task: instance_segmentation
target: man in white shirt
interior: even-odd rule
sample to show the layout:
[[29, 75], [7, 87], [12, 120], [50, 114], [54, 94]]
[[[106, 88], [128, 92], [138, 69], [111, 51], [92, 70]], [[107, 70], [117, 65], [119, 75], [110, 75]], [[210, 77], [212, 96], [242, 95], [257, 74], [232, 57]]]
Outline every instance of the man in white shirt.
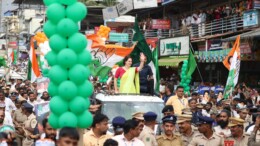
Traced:
[[16, 110], [15, 104], [12, 102], [10, 98], [6, 98], [4, 92], [2, 91], [0, 91], [0, 102], [4, 103], [5, 105], [5, 111], [9, 112], [10, 114], [14, 111]]
[[[33, 92], [29, 92], [29, 94], [28, 92], [29, 98], [27, 102], [33, 106], [34, 108], [35, 104], [39, 103], [37, 102], [35, 96]], [[34, 110], [34, 109], [33, 108], [33, 110]]]
[[143, 142], [137, 138], [140, 135], [141, 131], [141, 127], [139, 126], [139, 122], [136, 121], [131, 119], [132, 120], [127, 120], [124, 125], [124, 134], [115, 136], [115, 137], [112, 138], [118, 142], [118, 146], [145, 146]]
[[1, 102], [0, 105], [0, 110], [5, 111], [4, 114], [5, 115], [3, 123], [5, 125], [9, 125], [13, 127], [14, 127], [12, 118], [10, 113], [5, 110], [5, 103]]
[[200, 37], [205, 35], [205, 29], [206, 15], [203, 11], [204, 10], [200, 10], [200, 13], [198, 17], [199, 19], [198, 18], [199, 22], [198, 20], [199, 26], [199, 35]]

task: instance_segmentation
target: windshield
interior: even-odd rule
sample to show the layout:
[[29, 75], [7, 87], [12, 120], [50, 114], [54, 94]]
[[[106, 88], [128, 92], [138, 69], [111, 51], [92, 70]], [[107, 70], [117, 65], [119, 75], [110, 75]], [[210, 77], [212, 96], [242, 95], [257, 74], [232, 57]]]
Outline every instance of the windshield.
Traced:
[[157, 122], [161, 122], [162, 117], [162, 113], [161, 112], [164, 106], [163, 102], [159, 103], [161, 102], [104, 102], [102, 106], [102, 113], [106, 114], [109, 118], [110, 122], [112, 121], [114, 117], [118, 116], [122, 116], [127, 119], [131, 119], [132, 118], [132, 114], [136, 112], [145, 112], [143, 113], [150, 111], [154, 112], [158, 115], [157, 118]]

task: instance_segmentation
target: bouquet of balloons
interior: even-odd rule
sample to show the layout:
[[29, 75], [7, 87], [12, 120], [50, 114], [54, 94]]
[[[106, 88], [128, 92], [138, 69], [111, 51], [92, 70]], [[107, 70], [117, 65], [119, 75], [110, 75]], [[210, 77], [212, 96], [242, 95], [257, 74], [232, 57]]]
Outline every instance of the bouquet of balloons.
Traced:
[[180, 85], [184, 87], [184, 93], [190, 95], [190, 87], [189, 85], [191, 81], [191, 76], [187, 76], [186, 71], [187, 73], [188, 65], [188, 60], [184, 60], [183, 62], [181, 76], [181, 81]]
[[87, 66], [92, 60], [90, 52], [86, 50], [87, 42], [86, 37], [82, 34], [78, 32], [78, 22], [84, 19], [87, 14], [86, 6], [76, 0], [44, 0], [44, 4], [48, 7], [47, 12], [48, 21], [44, 25], [44, 32], [48, 38], [51, 50], [45, 57], [51, 67], [47, 74], [50, 79], [50, 83], [48, 89], [49, 94], [53, 97], [50, 102], [50, 107], [51, 113], [49, 119], [50, 125], [55, 128], [61, 128], [66, 126], [71, 127], [88, 128], [93, 123], [92, 115], [88, 110], [90, 105], [89, 96], [91, 96], [93, 92], [93, 87], [91, 83], [88, 79], [90, 75], [90, 71]]

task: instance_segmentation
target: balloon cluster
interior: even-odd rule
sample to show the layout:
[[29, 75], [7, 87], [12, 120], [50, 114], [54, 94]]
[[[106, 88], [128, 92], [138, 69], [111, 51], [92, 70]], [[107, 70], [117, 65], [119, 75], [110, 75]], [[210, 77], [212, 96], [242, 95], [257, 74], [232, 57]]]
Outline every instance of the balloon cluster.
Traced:
[[109, 27], [101, 25], [97, 33], [97, 35], [101, 37], [102, 38], [106, 38], [107, 39], [109, 35], [109, 33], [111, 30]]
[[49, 122], [53, 128], [61, 128], [66, 126], [71, 127], [75, 127], [86, 128], [92, 125], [92, 114], [88, 110], [90, 103], [88, 97], [93, 93], [93, 87], [91, 83], [88, 79], [90, 72], [86, 66], [91, 62], [91, 54], [85, 49], [87, 45], [87, 41], [85, 36], [78, 32], [78, 22], [82, 20], [86, 16], [87, 12], [86, 6], [76, 0], [44, 0], [45, 5], [48, 6], [47, 13], [48, 21], [44, 25], [44, 32], [49, 39], [49, 43], [51, 50], [45, 57], [51, 67], [48, 72], [48, 76], [50, 79], [48, 90], [49, 94], [53, 97], [50, 102], [50, 107], [51, 113], [49, 118]]
[[43, 43], [48, 40], [48, 39], [44, 33], [42, 32], [37, 32], [35, 36], [34, 37], [34, 38], [37, 42], [38, 47], [41, 43]]
[[184, 93], [186, 94], [190, 94], [190, 87], [189, 85], [191, 81], [191, 76], [187, 76], [187, 74], [186, 74], [188, 67], [187, 69], [188, 65], [188, 60], [187, 60], [183, 61], [181, 76], [181, 81], [180, 85], [184, 87]]

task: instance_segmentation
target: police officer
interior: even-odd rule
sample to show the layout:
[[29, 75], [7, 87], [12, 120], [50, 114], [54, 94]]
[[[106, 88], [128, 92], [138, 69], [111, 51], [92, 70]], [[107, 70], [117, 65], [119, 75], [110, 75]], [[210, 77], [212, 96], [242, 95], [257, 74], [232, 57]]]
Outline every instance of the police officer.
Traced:
[[179, 128], [179, 132], [180, 132], [183, 143], [184, 146], [187, 146], [191, 141], [193, 137], [197, 134], [199, 133], [193, 129], [191, 123], [192, 119], [192, 115], [188, 114], [183, 114], [178, 116], [178, 119], [176, 123], [177, 123]]
[[198, 118], [198, 122], [195, 124], [198, 126], [198, 130], [200, 133], [194, 136], [192, 140], [188, 146], [197, 146], [201, 145], [206, 146], [222, 146], [222, 141], [223, 141], [221, 137], [215, 134], [212, 129], [212, 125], [214, 121], [212, 118], [203, 116], [199, 116]]
[[118, 116], [116, 117], [112, 120], [112, 124], [114, 132], [114, 136], [123, 134], [123, 127], [126, 120], [124, 117]]
[[167, 105], [163, 108], [162, 112], [164, 116], [173, 115], [174, 115], [174, 109], [172, 105]]
[[229, 122], [228, 127], [230, 127], [231, 132], [231, 136], [225, 138], [222, 145], [230, 145], [243, 146], [247, 145], [249, 136], [245, 135], [244, 134], [244, 125], [245, 121], [243, 119], [237, 118], [232, 117], [232, 118], [229, 119]]
[[35, 127], [36, 129], [37, 123], [36, 117], [33, 113], [33, 106], [26, 102], [27, 103], [23, 103], [22, 106], [24, 114], [27, 116], [27, 120], [26, 121], [25, 120], [23, 124], [24, 136], [25, 138], [23, 140], [23, 145], [26, 146], [32, 146], [34, 142], [34, 139], [37, 137], [33, 134], [34, 132]]
[[163, 123], [163, 127], [162, 125], [164, 132], [165, 133], [157, 137], [158, 146], [183, 146], [183, 142], [180, 136], [174, 134], [173, 132], [175, 128], [176, 120], [177, 118], [173, 115], [168, 115], [170, 116], [166, 116], [162, 119]]
[[15, 102], [15, 106], [17, 107], [17, 110], [14, 111], [13, 118], [13, 122], [15, 126], [16, 130], [16, 139], [18, 146], [21, 146], [22, 145], [22, 141], [23, 137], [22, 135], [23, 131], [22, 126], [25, 120], [27, 120], [27, 116], [26, 115], [22, 113], [22, 102], [27, 102], [24, 100], [25, 101], [17, 99]]
[[153, 112], [148, 112], [144, 114], [145, 125], [142, 132], [140, 134], [139, 139], [142, 140], [145, 145], [146, 146], [156, 146], [158, 145], [156, 139], [155, 135], [154, 130], [156, 123], [157, 114]]

